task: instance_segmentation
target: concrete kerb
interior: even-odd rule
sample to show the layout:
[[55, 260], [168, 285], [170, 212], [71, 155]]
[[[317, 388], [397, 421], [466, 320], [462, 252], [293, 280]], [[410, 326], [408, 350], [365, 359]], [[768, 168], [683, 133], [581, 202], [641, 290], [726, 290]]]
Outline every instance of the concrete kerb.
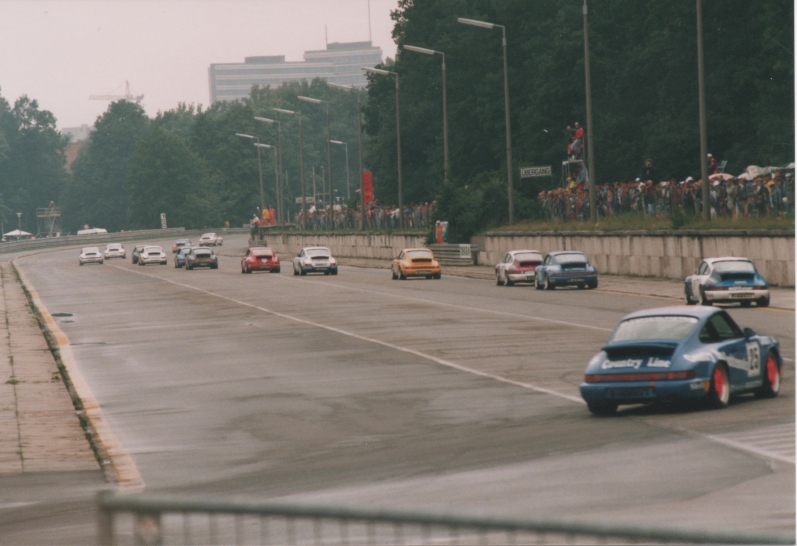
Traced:
[[132, 458], [115, 435], [105, 419], [100, 405], [84, 378], [74, 359], [68, 337], [62, 332], [19, 266], [17, 261], [28, 256], [23, 256], [12, 261], [12, 265], [56, 362], [92, 449], [108, 482], [117, 484], [121, 492], [135, 493], [144, 491], [144, 482]]

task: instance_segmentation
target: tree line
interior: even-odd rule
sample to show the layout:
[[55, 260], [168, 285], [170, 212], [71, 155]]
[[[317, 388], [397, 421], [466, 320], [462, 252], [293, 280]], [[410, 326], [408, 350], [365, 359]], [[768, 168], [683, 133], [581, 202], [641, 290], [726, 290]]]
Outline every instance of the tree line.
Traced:
[[[96, 121], [90, 138], [68, 174], [63, 155], [69, 141], [58, 133], [53, 115], [25, 96], [10, 104], [0, 96], [0, 222], [7, 226], [22, 210], [24, 227], [32, 231], [33, 210], [55, 200], [63, 209], [65, 229], [72, 232], [86, 224], [116, 230], [160, 227], [160, 213], [166, 212], [170, 225], [197, 228], [247, 224], [260, 202], [257, 154], [251, 140], [235, 137], [236, 132], [258, 136], [263, 143], [277, 145], [277, 126], [253, 120], [257, 116], [281, 121], [287, 220], [297, 211], [296, 198], [301, 195], [297, 117], [273, 112], [273, 107], [302, 112], [307, 193], [312, 194], [312, 166], [317, 166], [317, 192], [321, 191], [320, 169], [327, 166], [326, 106], [298, 101], [299, 94], [330, 102], [332, 139], [348, 142], [352, 189], [359, 187], [357, 145], [357, 93], [362, 97], [366, 142], [365, 167], [374, 173], [375, 197], [384, 204], [397, 204], [395, 82], [392, 77], [369, 74], [367, 90], [351, 92], [328, 87], [322, 80], [286, 84], [277, 88], [253, 88], [249, 99], [235, 103], [219, 102], [205, 108], [184, 104], [149, 119], [138, 104], [116, 101]], [[475, 231], [507, 221], [503, 77], [501, 31], [459, 25], [458, 16], [506, 26], [515, 178], [516, 217], [522, 220], [539, 214], [537, 193], [558, 183], [568, 138], [565, 126], [585, 120], [584, 53], [581, 0], [401, 0], [392, 15], [398, 55], [379, 66], [399, 73], [404, 203], [437, 201], [437, 218], [450, 221], [451, 240], [464, 239]], [[696, 25], [694, 0], [589, 0], [589, 11], [596, 182], [622, 182], [640, 175], [645, 158], [653, 158], [661, 180], [699, 173]], [[728, 161], [728, 171], [737, 172], [750, 164], [781, 165], [794, 160], [794, 110], [793, 3], [787, 0], [745, 1], [703, 2], [709, 152]], [[444, 185], [441, 78], [440, 59], [402, 49], [409, 44], [446, 53], [450, 157], [449, 183]], [[272, 150], [262, 149], [263, 173], [267, 205], [274, 205], [276, 186]], [[342, 147], [333, 147], [332, 184], [340, 197], [345, 197], [345, 156]], [[518, 180], [519, 167], [552, 164], [554, 179]]]

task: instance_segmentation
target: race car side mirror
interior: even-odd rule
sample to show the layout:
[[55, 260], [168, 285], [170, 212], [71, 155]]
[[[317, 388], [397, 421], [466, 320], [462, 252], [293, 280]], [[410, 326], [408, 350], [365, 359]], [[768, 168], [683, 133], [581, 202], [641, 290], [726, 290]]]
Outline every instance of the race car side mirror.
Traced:
[[758, 334], [751, 328], [747, 327], [743, 329], [743, 332], [746, 338], [749, 338], [754, 336]]

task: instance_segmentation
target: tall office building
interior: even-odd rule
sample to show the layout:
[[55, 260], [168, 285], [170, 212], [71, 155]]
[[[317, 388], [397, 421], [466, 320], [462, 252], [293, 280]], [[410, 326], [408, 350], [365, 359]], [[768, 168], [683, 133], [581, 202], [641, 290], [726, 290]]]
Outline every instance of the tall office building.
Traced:
[[333, 83], [364, 87], [367, 82], [362, 67], [373, 67], [382, 62], [382, 51], [380, 47], [374, 47], [371, 42], [337, 43], [328, 44], [326, 50], [305, 51], [303, 62], [285, 62], [285, 56], [270, 56], [246, 57], [244, 63], [226, 63], [212, 64], [209, 68], [210, 103], [218, 101], [232, 101], [249, 97], [252, 86], [256, 85], [276, 87], [287, 82], [306, 80], [310, 81], [318, 77]]

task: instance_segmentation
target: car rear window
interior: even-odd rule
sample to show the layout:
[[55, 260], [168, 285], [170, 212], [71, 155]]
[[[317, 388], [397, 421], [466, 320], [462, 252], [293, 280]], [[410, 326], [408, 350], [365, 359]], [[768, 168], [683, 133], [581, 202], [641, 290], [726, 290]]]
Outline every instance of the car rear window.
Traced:
[[697, 318], [684, 316], [652, 316], [626, 320], [620, 323], [610, 341], [611, 342], [642, 340], [673, 339], [685, 339], [692, 331], [698, 322]]
[[586, 256], [582, 253], [570, 253], [557, 255], [554, 258], [555, 261], [560, 264], [577, 263], [583, 263], [588, 261]]
[[718, 273], [739, 272], [744, 272], [755, 273], [755, 267], [751, 262], [739, 260], [725, 261], [714, 262], [714, 268]]
[[262, 256], [273, 256], [273, 253], [270, 251], [253, 251], [251, 255], [259, 257]]
[[433, 254], [429, 251], [421, 250], [415, 251], [408, 251], [405, 255], [409, 258], [433, 258]]
[[207, 258], [211, 257], [211, 253], [209, 252], [195, 252], [194, 254], [196, 257]]
[[320, 248], [316, 249], [310, 249], [306, 250], [306, 255], [311, 257], [318, 256], [323, 256], [325, 257], [330, 255], [330, 253], [328, 249], [324, 248]]
[[542, 261], [543, 259], [541, 254], [537, 253], [519, 253], [514, 255], [515, 260], [520, 261]]

